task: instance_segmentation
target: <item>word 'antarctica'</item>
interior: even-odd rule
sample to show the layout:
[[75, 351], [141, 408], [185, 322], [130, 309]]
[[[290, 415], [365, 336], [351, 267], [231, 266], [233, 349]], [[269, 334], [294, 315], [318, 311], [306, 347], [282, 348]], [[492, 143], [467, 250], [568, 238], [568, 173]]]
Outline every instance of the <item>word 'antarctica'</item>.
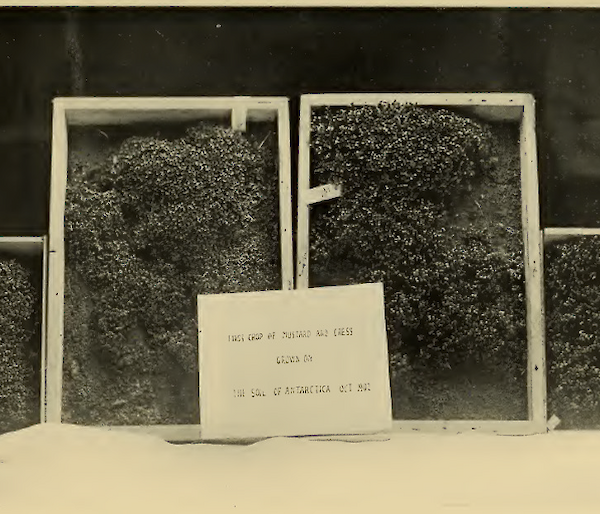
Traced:
[[[302, 386], [301, 385], [284, 387], [280, 386], [274, 388], [273, 393], [274, 396], [301, 394], [308, 394], [331, 393], [332, 391], [329, 385], [318, 385]], [[369, 382], [354, 384], [350, 383], [340, 385], [338, 389], [340, 393], [361, 392], [371, 392], [371, 387]], [[249, 396], [253, 398], [258, 397], [263, 397], [267, 396], [264, 390], [259, 388], [251, 388]], [[233, 394], [235, 398], [242, 398], [246, 397], [246, 391], [243, 387], [239, 389], [234, 389]]]
[[[266, 333], [266, 338], [269, 340], [280, 339], [284, 340], [295, 339], [307, 339], [313, 337], [313, 332], [310, 330], [297, 330], [293, 331], [283, 331], [279, 332], [279, 338], [277, 332], [270, 332]], [[319, 329], [314, 332], [314, 337], [330, 337], [330, 335], [336, 337], [353, 336], [353, 327], [339, 327], [332, 330], [324, 329]], [[265, 334], [258, 332], [259, 333], [239, 334], [232, 334], [228, 335], [228, 342], [234, 342], [259, 341], [265, 338]]]

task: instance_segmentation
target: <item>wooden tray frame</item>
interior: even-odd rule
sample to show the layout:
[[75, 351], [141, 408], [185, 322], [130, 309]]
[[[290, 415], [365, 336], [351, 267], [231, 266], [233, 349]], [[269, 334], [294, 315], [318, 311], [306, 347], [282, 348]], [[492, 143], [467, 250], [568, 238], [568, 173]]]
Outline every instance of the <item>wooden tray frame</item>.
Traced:
[[481, 116], [497, 118], [520, 120], [522, 219], [525, 267], [528, 356], [527, 386], [528, 390], [528, 419], [511, 421], [495, 420], [394, 420], [393, 431], [471, 432], [478, 431], [510, 435], [542, 433], [547, 432], [545, 334], [543, 292], [543, 250], [539, 211], [539, 191], [535, 123], [535, 103], [532, 95], [516, 93], [390, 93], [386, 94], [370, 93], [358, 94], [309, 94], [301, 96], [300, 113], [298, 181], [298, 217], [296, 285], [299, 289], [309, 287], [309, 238], [310, 206], [319, 202], [334, 199], [342, 194], [340, 188], [332, 184], [310, 188], [310, 134], [312, 109], [316, 107], [329, 106], [374, 105], [383, 102], [413, 103], [418, 105], [463, 108]]
[[[44, 419], [48, 422], [61, 423], [62, 405], [64, 294], [64, 218], [68, 154], [68, 130], [70, 126], [125, 124], [139, 122], [168, 121], [195, 121], [215, 119], [230, 119], [232, 127], [236, 130], [244, 131], [248, 121], [277, 121], [279, 161], [279, 198], [282, 276], [282, 289], [290, 290], [294, 288], [292, 233], [291, 176], [289, 112], [288, 99], [278, 97], [72, 97], [53, 99], [53, 133], [52, 148], [49, 247], [48, 306], [47, 349], [45, 353], [47, 363], [45, 392], [47, 405]], [[128, 430], [157, 435], [171, 441], [195, 441], [200, 439], [200, 419], [197, 424], [133, 426], [108, 426], [112, 430]]]
[[46, 367], [47, 345], [46, 329], [47, 317], [47, 281], [48, 257], [47, 236], [0, 236], [0, 251], [8, 255], [21, 256], [39, 256], [41, 268], [41, 297], [39, 298], [41, 305], [40, 334], [40, 423], [46, 422]]
[[[557, 242], [563, 242], [573, 238], [595, 236], [600, 236], [600, 227], [545, 227], [543, 230], [543, 240], [544, 248], [548, 243]], [[560, 424], [560, 420], [553, 412], [548, 423], [550, 431], [555, 429]], [[575, 429], [562, 430], [560, 431], [579, 432], [590, 431], [594, 432], [598, 430], [588, 429]]]
[[548, 242], [568, 239], [574, 237], [589, 236], [600, 235], [600, 228], [576, 227], [546, 227], [543, 231], [544, 244]]

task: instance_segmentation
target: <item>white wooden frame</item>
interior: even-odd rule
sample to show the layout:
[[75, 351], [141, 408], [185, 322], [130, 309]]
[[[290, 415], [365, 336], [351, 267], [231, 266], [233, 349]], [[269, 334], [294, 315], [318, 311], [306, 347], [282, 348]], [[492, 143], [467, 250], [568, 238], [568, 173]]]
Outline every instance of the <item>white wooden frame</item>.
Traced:
[[47, 345], [46, 332], [47, 288], [47, 265], [48, 261], [47, 244], [47, 238], [44, 236], [0, 236], [0, 251], [7, 255], [13, 255], [16, 257], [24, 256], [28, 257], [35, 256], [40, 258], [41, 272], [41, 296], [39, 299], [41, 306], [40, 333], [40, 423], [46, 422], [46, 367]]
[[310, 208], [314, 203], [339, 197], [343, 192], [333, 184], [310, 188], [310, 135], [312, 110], [316, 107], [331, 106], [374, 105], [384, 102], [412, 103], [417, 105], [462, 108], [468, 109], [479, 115], [497, 119], [520, 121], [522, 212], [526, 291], [528, 356], [527, 386], [528, 390], [528, 419], [512, 421], [478, 420], [394, 420], [394, 431], [414, 431], [461, 432], [477, 430], [502, 434], [524, 434], [543, 433], [547, 432], [546, 405], [546, 369], [543, 290], [543, 252], [539, 213], [539, 195], [535, 123], [535, 105], [533, 96], [526, 94], [488, 93], [401, 93], [395, 94], [361, 93], [355, 94], [310, 94], [301, 96], [299, 142], [297, 259], [296, 276], [296, 287], [301, 288], [309, 287], [309, 234]]
[[589, 236], [600, 235], [600, 228], [574, 227], [546, 227], [543, 232], [544, 239], [544, 243], [557, 240], [564, 240], [572, 237]]
[[[278, 134], [279, 200], [281, 243], [282, 289], [294, 289], [293, 264], [289, 116], [288, 99], [277, 97], [148, 97], [125, 98], [74, 97], [55, 99], [53, 107], [53, 129], [50, 204], [48, 310], [47, 384], [46, 388], [47, 404], [46, 421], [61, 423], [62, 399], [64, 298], [64, 215], [67, 178], [68, 146], [68, 130], [70, 126], [119, 125], [141, 122], [172, 121], [180, 122], [213, 119], [230, 119], [233, 129], [244, 131], [248, 121], [276, 121]], [[199, 439], [199, 419], [197, 425], [114, 426], [107, 427], [115, 431], [124, 429], [155, 434], [172, 441], [190, 441]]]
[[[600, 236], [600, 228], [596, 227], [546, 227], [543, 231], [543, 242], [544, 246], [548, 243], [561, 241], [567, 241], [573, 238], [591, 236]], [[548, 423], [550, 431], [555, 429], [560, 423], [560, 419], [553, 414]], [[586, 431], [595, 432], [596, 430], [571, 429], [567, 431], [578, 432]]]

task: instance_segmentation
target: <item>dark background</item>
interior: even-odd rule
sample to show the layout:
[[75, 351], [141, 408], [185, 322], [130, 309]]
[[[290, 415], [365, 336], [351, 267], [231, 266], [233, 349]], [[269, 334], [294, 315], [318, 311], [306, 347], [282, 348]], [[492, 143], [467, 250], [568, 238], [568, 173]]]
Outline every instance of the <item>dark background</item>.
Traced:
[[600, 225], [600, 166], [600, 12], [594, 10], [456, 9], [163, 9], [0, 9], [0, 235], [40, 235], [47, 232], [51, 143], [51, 100], [57, 96], [84, 95], [96, 96], [271, 95], [291, 97], [293, 155], [296, 151], [299, 94], [321, 92], [529, 92], [536, 96], [543, 225]]

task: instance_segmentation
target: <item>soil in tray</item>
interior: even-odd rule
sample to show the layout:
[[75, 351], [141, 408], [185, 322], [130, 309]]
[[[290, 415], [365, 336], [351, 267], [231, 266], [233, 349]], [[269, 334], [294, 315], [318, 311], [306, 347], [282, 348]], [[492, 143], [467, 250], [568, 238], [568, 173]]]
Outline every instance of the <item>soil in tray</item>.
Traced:
[[384, 283], [393, 406], [395, 419], [527, 419], [526, 361], [527, 354], [520, 169], [519, 130], [517, 123], [488, 123], [443, 109], [393, 104], [318, 109], [312, 114], [311, 165], [314, 186], [330, 182], [342, 184], [342, 197], [311, 208], [310, 251], [310, 284], [317, 286], [379, 281]]
[[40, 422], [41, 391], [40, 387], [41, 349], [41, 267], [40, 257], [18, 257], [0, 250], [0, 433], [21, 429]]
[[600, 429], [600, 236], [580, 236], [550, 243], [546, 246], [545, 265], [546, 327], [548, 379], [548, 416], [556, 415], [561, 421], [557, 428], [564, 429]]
[[145, 126], [120, 128], [105, 127], [70, 130], [68, 183], [65, 216], [65, 298], [63, 420], [70, 423], [121, 425], [199, 423], [196, 295], [200, 294], [279, 289], [281, 285], [279, 238], [277, 150], [273, 123], [251, 124], [244, 134], [216, 124], [201, 123], [186, 127]]

